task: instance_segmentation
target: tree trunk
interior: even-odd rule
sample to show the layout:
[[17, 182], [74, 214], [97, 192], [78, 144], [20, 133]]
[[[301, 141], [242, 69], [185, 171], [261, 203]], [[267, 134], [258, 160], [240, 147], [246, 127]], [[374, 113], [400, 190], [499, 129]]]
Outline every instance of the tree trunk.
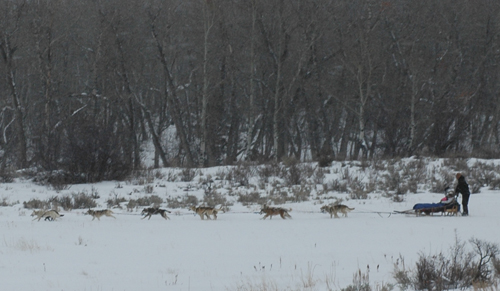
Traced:
[[253, 135], [255, 123], [255, 91], [254, 87], [255, 81], [256, 60], [255, 56], [256, 28], [256, 16], [257, 18], [256, 5], [255, 0], [252, 0], [252, 23], [250, 45], [250, 67], [249, 90], [249, 102], [247, 126], [246, 146], [245, 153], [245, 159], [249, 160], [251, 155], [254, 136]]
[[13, 104], [14, 116], [16, 128], [17, 142], [18, 142], [17, 147], [19, 165], [23, 168], [26, 168], [28, 165], [27, 152], [27, 139], [23, 121], [24, 119], [23, 109], [19, 97], [18, 90], [16, 84], [14, 70], [12, 62], [13, 58], [13, 54], [15, 50], [11, 48], [10, 40], [8, 36], [4, 34], [4, 39], [0, 44], [0, 48], [4, 62], [6, 66], [7, 83], [10, 88], [11, 99]]
[[180, 106], [176, 92], [176, 87], [168, 66], [166, 56], [164, 52], [163, 46], [157, 35], [156, 28], [154, 23], [154, 19], [152, 19], [151, 26], [151, 32], [154, 39], [156, 43], [160, 59], [162, 64], [167, 85], [165, 95], [167, 99], [168, 108], [173, 118], [174, 123], [181, 142], [181, 148], [183, 149], [187, 159], [187, 166], [190, 167], [194, 166], [194, 161], [189, 145], [186, 132], [185, 131], [181, 114], [181, 110]]
[[208, 58], [209, 40], [210, 31], [213, 26], [213, 21], [211, 13], [208, 5], [205, 5], [204, 10], [204, 40], [203, 63], [203, 79], [202, 100], [201, 117], [200, 115], [201, 123], [201, 136], [200, 149], [199, 166], [203, 167], [207, 166], [208, 156], [207, 152], [208, 132], [208, 127], [207, 123], [208, 115], [208, 103], [209, 95], [208, 91], [209, 85], [208, 74], [207, 70], [208, 66]]
[[[139, 103], [141, 106], [150, 131], [152, 136], [154, 147], [155, 145], [155, 155], [158, 155], [161, 159], [164, 167], [169, 167], [169, 165], [165, 152], [162, 147], [161, 144], [161, 139], [159, 135], [156, 131], [154, 125], [151, 115], [151, 112], [148, 110], [146, 108], [143, 104]], [[156, 163], [155, 162], [155, 167], [157, 167]]]

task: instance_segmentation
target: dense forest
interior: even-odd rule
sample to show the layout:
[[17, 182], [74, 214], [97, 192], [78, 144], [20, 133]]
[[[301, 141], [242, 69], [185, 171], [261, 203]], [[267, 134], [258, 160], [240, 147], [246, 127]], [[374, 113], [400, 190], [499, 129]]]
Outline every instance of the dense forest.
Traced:
[[5, 169], [36, 168], [46, 170], [64, 170], [90, 182], [121, 177], [141, 167], [141, 157], [146, 145], [154, 144], [156, 166], [204, 167], [246, 161], [279, 161], [285, 158], [320, 161], [418, 155], [473, 155], [479, 157], [500, 157], [500, 117], [500, 2], [495, 0], [275, 0], [94, 0], [82, 1], [60, 0], [8, 0], [0, 2], [0, 168]]

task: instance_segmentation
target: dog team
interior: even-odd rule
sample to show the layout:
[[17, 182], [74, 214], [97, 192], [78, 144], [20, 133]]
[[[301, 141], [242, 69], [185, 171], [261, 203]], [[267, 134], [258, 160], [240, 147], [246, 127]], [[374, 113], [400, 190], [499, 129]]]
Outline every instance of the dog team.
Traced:
[[[203, 206], [191, 206], [189, 209], [193, 211], [195, 215], [199, 215], [202, 220], [206, 219], [210, 220], [212, 219], [216, 220], [219, 212], [225, 212], [224, 206], [219, 208]], [[293, 210], [280, 207], [271, 207], [265, 204], [264, 203], [259, 214], [265, 214], [262, 218], [264, 221], [267, 217], [271, 218], [278, 215], [283, 219], [292, 218], [289, 213]], [[355, 209], [342, 204], [335, 204], [333, 205], [324, 205], [320, 210], [324, 213], [329, 213], [331, 218], [339, 218], [338, 212], [342, 214], [346, 218], [348, 212]], [[31, 215], [34, 219], [39, 221], [43, 218], [47, 221], [53, 221], [63, 216], [63, 215], [54, 210], [34, 210]], [[143, 219], [148, 218], [148, 221], [154, 215], [159, 215], [166, 220], [170, 219], [166, 214], [172, 212], [158, 207], [150, 207], [148, 208], [144, 208], [141, 213]], [[102, 210], [94, 210], [90, 209], [83, 214], [92, 216], [92, 220], [99, 219], [104, 216], [109, 217], [116, 218], [113, 211], [108, 209]]]

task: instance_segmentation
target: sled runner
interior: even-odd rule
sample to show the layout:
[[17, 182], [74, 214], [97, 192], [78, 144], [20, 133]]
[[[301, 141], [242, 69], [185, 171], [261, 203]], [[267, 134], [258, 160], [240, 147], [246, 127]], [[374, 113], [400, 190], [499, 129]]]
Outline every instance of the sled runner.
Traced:
[[418, 216], [427, 215], [432, 215], [435, 213], [440, 213], [443, 215], [458, 215], [460, 208], [460, 204], [457, 202], [453, 203], [423, 203], [415, 204], [411, 210], [399, 211], [395, 211], [395, 213], [406, 214], [414, 214]]

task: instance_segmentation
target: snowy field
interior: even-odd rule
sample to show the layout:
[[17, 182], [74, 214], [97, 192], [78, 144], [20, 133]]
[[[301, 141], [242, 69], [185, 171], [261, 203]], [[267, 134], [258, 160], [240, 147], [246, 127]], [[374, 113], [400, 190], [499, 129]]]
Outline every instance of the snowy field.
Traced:
[[[395, 210], [410, 210], [415, 203], [438, 202], [444, 195], [426, 192], [406, 195], [405, 201], [397, 203], [379, 194], [370, 194], [367, 200], [349, 200], [347, 194], [331, 194], [344, 200], [344, 204], [355, 208], [347, 218], [331, 219], [329, 215], [320, 212], [317, 200], [282, 205], [293, 209], [290, 213], [294, 219], [283, 220], [278, 217], [262, 220], [259, 206], [246, 207], [237, 203], [226, 213], [221, 213], [218, 220], [202, 220], [187, 209], [171, 209], [170, 220], [165, 220], [158, 215], [142, 221], [140, 214], [141, 207], [129, 213], [126, 208], [113, 210], [117, 219], [102, 217], [100, 221], [84, 214], [85, 210], [59, 211], [65, 216], [55, 221], [32, 221], [31, 210], [24, 209], [22, 202], [32, 198], [43, 199], [56, 195], [55, 191], [25, 180], [17, 180], [13, 183], [0, 184], [0, 197], [9, 202], [20, 201], [12, 206], [0, 207], [0, 274], [1, 290], [231, 290], [339, 290], [353, 284], [353, 275], [359, 272], [368, 275], [372, 288], [395, 283], [392, 274], [395, 266], [403, 256], [406, 266], [413, 268], [419, 253], [431, 254], [445, 252], [454, 244], [456, 235], [465, 242], [472, 237], [500, 244], [500, 194], [485, 188], [470, 197], [470, 217], [419, 217], [391, 213]], [[106, 208], [105, 200], [114, 195], [125, 195], [137, 186], [129, 185], [117, 186], [116, 181], [89, 185], [74, 185], [58, 194], [97, 190], [102, 197], [96, 210]], [[164, 188], [155, 188], [155, 193], [160, 196], [177, 191], [182, 195], [181, 188], [171, 183]]]

